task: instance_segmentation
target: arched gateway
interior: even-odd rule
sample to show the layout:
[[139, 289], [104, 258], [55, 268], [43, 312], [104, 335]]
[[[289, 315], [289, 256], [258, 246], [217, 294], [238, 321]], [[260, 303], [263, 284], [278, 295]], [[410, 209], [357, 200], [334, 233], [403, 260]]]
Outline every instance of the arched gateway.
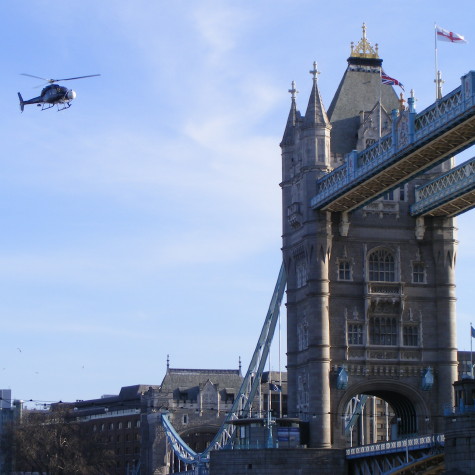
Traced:
[[318, 448], [343, 447], [356, 430], [348, 421], [348, 405], [368, 415], [372, 423], [382, 412], [387, 420], [385, 427], [373, 427], [372, 438], [384, 439], [442, 430], [444, 406], [453, 404], [452, 384], [456, 377], [457, 359], [455, 339], [455, 294], [454, 273], [456, 246], [454, 220], [440, 217], [426, 217], [424, 222], [409, 215], [409, 207], [414, 201], [415, 187], [451, 168], [451, 159], [406, 183], [390, 190], [373, 202], [350, 213], [324, 211], [312, 208], [311, 199], [316, 195], [316, 181], [351, 158], [350, 151], [364, 149], [389, 132], [397, 120], [396, 108], [402, 118], [405, 107], [403, 96], [399, 98], [392, 86], [381, 83], [382, 59], [366, 38], [366, 29], [363, 25], [363, 35], [359, 43], [352, 47], [347, 68], [327, 112], [322, 103], [318, 86], [316, 63], [312, 71], [313, 84], [304, 116], [298, 111], [295, 84], [291, 87], [291, 106], [282, 142], [283, 256], [287, 274], [288, 358], [288, 415], [309, 422], [309, 446]]

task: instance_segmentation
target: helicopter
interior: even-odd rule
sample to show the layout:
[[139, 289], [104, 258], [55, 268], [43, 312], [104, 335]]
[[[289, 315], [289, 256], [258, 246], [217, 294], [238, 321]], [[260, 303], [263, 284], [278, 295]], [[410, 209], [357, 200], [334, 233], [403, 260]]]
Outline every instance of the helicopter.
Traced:
[[76, 98], [76, 92], [73, 90], [63, 86], [56, 84], [56, 82], [73, 80], [98, 76], [101, 74], [96, 74], [71, 78], [55, 79], [48, 79], [36, 76], [30, 74], [22, 73], [22, 75], [43, 80], [49, 84], [42, 89], [40, 96], [25, 101], [19, 91], [18, 95], [20, 103], [20, 109], [22, 113], [25, 105], [35, 104], [43, 110], [46, 110], [56, 105], [59, 111], [69, 108], [71, 105], [71, 101]]

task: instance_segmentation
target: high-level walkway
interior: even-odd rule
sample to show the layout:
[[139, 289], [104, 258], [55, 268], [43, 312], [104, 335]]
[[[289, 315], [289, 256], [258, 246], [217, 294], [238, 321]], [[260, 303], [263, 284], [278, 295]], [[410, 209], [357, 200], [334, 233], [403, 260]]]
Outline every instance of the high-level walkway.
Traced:
[[454, 217], [474, 207], [475, 205], [475, 157], [474, 157], [435, 179], [416, 189], [415, 201], [410, 210], [411, 216], [437, 216]]
[[[401, 111], [393, 111], [393, 119], [392, 132], [361, 152], [354, 151], [347, 156], [346, 163], [335, 169], [317, 181], [317, 194], [310, 200], [313, 209], [337, 212], [347, 212], [362, 206], [376, 198], [383, 193], [401, 184], [469, 147], [475, 143], [475, 70], [462, 77], [462, 85], [446, 95], [417, 115], [414, 109], [414, 96], [408, 99], [409, 109]], [[414, 215], [422, 213], [414, 210]]]

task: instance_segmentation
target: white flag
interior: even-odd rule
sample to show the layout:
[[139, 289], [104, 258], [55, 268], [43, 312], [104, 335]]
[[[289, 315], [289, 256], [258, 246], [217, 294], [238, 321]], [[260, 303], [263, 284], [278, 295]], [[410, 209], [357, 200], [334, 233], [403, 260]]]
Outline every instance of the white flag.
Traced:
[[453, 43], [467, 43], [467, 42], [463, 36], [453, 32], [449, 31], [438, 26], [436, 26], [436, 31], [437, 39], [441, 41], [445, 41]]

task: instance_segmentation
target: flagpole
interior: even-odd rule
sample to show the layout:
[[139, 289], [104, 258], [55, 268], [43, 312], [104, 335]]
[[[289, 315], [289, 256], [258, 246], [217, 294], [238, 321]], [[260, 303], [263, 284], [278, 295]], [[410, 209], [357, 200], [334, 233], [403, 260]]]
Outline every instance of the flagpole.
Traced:
[[437, 37], [437, 25], [438, 24], [434, 23], [434, 38], [435, 58], [435, 80], [436, 96], [436, 100], [440, 99], [441, 98], [439, 92], [439, 84], [438, 63], [438, 58]]
[[379, 126], [378, 135], [379, 141], [381, 138], [382, 117], [381, 119], [382, 112], [382, 103], [381, 105], [382, 97], [382, 66], [380, 66], [380, 72], [379, 91]]

